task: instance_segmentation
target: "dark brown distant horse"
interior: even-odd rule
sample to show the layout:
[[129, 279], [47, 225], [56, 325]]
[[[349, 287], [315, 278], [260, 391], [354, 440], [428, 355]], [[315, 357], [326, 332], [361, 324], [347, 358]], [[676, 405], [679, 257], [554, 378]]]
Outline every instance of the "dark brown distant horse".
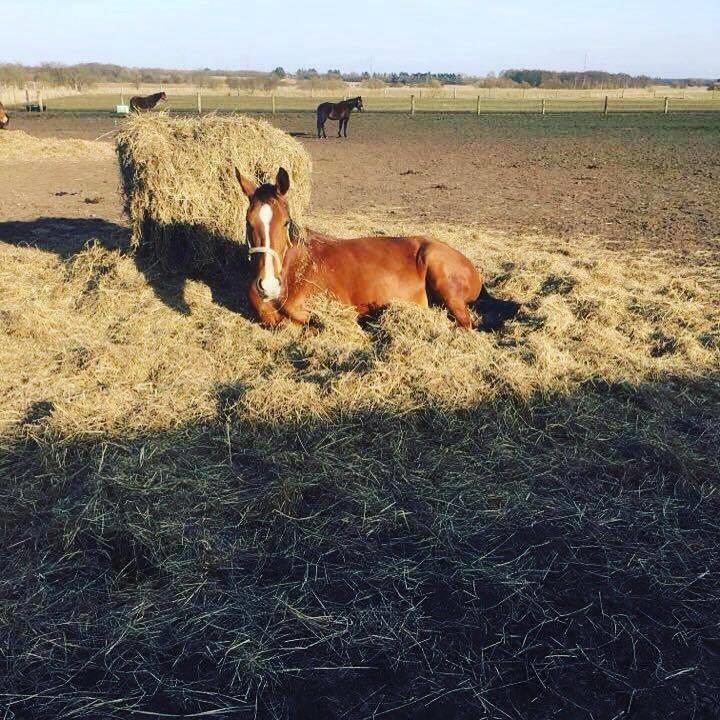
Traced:
[[165, 92], [161, 92], [146, 96], [135, 96], [130, 99], [130, 111], [139, 112], [153, 109], [159, 101], [167, 101], [167, 97]]
[[287, 232], [290, 220], [285, 198], [290, 185], [288, 173], [280, 167], [275, 183], [258, 186], [235, 170], [238, 181], [250, 202], [246, 215], [251, 256], [254, 260], [253, 279], [248, 289], [248, 299], [259, 320], [266, 326], [275, 326], [286, 318], [301, 325], [308, 322], [310, 300], [315, 295], [326, 292], [363, 315], [395, 301], [405, 301], [428, 307], [430, 302], [445, 306], [460, 327], [472, 328], [472, 321], [468, 307], [483, 313], [483, 328], [495, 328], [518, 311], [519, 305], [515, 302], [492, 299], [483, 287], [482, 276], [467, 257], [445, 243], [425, 236], [397, 237], [378, 236], [342, 240], [309, 230], [306, 242], [293, 245]]
[[0, 101], [0, 129], [6, 129], [9, 124], [10, 119], [2, 103]]
[[339, 121], [338, 133], [337, 137], [341, 137], [341, 133], [344, 132], [344, 137], [347, 137], [347, 127], [350, 114], [354, 108], [362, 113], [363, 109], [362, 97], [358, 96], [338, 103], [333, 103], [327, 102], [320, 104], [317, 108], [317, 130], [318, 138], [327, 137], [325, 130], [325, 122], [329, 119]]

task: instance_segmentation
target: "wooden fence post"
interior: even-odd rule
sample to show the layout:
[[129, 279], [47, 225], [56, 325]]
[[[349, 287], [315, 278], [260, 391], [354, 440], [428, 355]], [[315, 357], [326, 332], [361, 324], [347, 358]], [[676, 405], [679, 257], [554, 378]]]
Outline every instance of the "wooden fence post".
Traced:
[[26, 85], [25, 89], [26, 109], [29, 110], [30, 104], [30, 99], [29, 90], [27, 86]]
[[415, 95], [411, 93], [410, 100], [410, 111], [411, 115], [415, 115]]
[[198, 114], [202, 114], [202, 102], [201, 93], [202, 92], [198, 91], [197, 96], [197, 110]]
[[669, 97], [666, 96], [664, 100], [664, 114], [668, 114], [669, 112]]
[[608, 114], [608, 96], [606, 95], [605, 97], [603, 111], [603, 115], [607, 116]]
[[271, 97], [272, 101], [272, 114], [275, 115], [276, 113], [276, 101], [274, 93]]
[[481, 98], [479, 94], [477, 97], [476, 109], [476, 113], [479, 117], [480, 113], [480, 110]]
[[457, 98], [457, 88], [455, 85], [453, 88], [453, 99], [456, 100]]
[[37, 91], [37, 98], [39, 111], [42, 113], [43, 111], [43, 103], [42, 92], [39, 88]]
[[546, 99], [544, 98], [542, 98], [541, 114], [544, 115], [546, 115]]

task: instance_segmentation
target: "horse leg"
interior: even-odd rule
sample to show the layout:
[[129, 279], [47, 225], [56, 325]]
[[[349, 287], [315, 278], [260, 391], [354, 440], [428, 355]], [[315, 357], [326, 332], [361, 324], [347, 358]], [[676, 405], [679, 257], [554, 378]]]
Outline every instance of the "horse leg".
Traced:
[[311, 314], [306, 305], [306, 295], [302, 290], [299, 294], [289, 297], [282, 306], [281, 311], [286, 318], [297, 324], [304, 325], [308, 324], [310, 320]]
[[439, 301], [451, 314], [459, 327], [466, 329], [472, 329], [472, 319], [468, 310], [468, 305], [474, 302], [480, 293], [482, 286], [482, 277], [474, 267], [463, 257], [464, 263], [459, 263], [452, 255], [448, 256], [446, 249], [438, 252], [437, 248], [430, 248], [422, 253], [421, 259], [426, 268], [426, 286], [429, 296]]
[[340, 138], [341, 136], [343, 124], [344, 121], [341, 115], [339, 119], [338, 132], [337, 137]]
[[349, 118], [345, 118], [344, 121], [344, 137], [347, 138], [347, 128], [349, 120]]

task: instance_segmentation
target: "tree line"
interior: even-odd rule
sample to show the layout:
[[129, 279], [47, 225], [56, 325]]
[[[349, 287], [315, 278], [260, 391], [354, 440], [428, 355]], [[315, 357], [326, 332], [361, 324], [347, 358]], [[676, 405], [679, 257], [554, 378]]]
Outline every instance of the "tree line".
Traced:
[[645, 75], [632, 75], [624, 73], [610, 73], [602, 71], [585, 71], [579, 72], [565, 71], [561, 72], [537, 69], [531, 70], [524, 69], [520, 70], [510, 69], [502, 72], [500, 77], [523, 87], [529, 87], [553, 89], [605, 89], [644, 88], [654, 85], [670, 85], [676, 87], [705, 86], [711, 84], [710, 80], [697, 78], [673, 79], [652, 77]]
[[[383, 73], [357, 72], [342, 72], [338, 69], [330, 69], [323, 73], [314, 68], [299, 68], [295, 73], [296, 82], [300, 88], [341, 89], [345, 83], [354, 82], [370, 88], [401, 86], [440, 87], [444, 85], [473, 84], [480, 87], [523, 87], [569, 89], [603, 89], [642, 88], [657, 84], [670, 85], [674, 87], [713, 86], [713, 80], [698, 78], [672, 79], [598, 71], [562, 72], [538, 69], [507, 69], [496, 75], [493, 71], [484, 77], [448, 72], [395, 72]], [[201, 88], [227, 87], [232, 90], [269, 91], [278, 87], [290, 75], [279, 65], [272, 72], [200, 69], [196, 70], [172, 70], [160, 68], [132, 68], [108, 63], [87, 63], [72, 65], [49, 63], [33, 66], [6, 63], [0, 65], [0, 84], [22, 86], [29, 83], [71, 87], [80, 91], [101, 82], [123, 82], [130, 86], [144, 84], [192, 84]]]

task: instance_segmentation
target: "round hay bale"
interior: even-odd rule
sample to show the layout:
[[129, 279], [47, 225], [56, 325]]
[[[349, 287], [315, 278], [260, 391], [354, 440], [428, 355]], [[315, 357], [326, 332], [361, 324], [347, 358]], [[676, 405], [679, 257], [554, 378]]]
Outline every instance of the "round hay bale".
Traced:
[[166, 113], [146, 113], [129, 117], [117, 138], [117, 147], [127, 211], [130, 217], [133, 246], [151, 246], [165, 270], [177, 270], [187, 266], [222, 261], [228, 244], [245, 242], [247, 201], [235, 178], [234, 167], [259, 183], [274, 182], [279, 166], [284, 167], [290, 175], [291, 185], [287, 198], [292, 221], [290, 231], [295, 240], [302, 240], [305, 227], [304, 217], [309, 205], [312, 167], [310, 157], [300, 143], [265, 121], [241, 115], [186, 117], [171, 117]]

